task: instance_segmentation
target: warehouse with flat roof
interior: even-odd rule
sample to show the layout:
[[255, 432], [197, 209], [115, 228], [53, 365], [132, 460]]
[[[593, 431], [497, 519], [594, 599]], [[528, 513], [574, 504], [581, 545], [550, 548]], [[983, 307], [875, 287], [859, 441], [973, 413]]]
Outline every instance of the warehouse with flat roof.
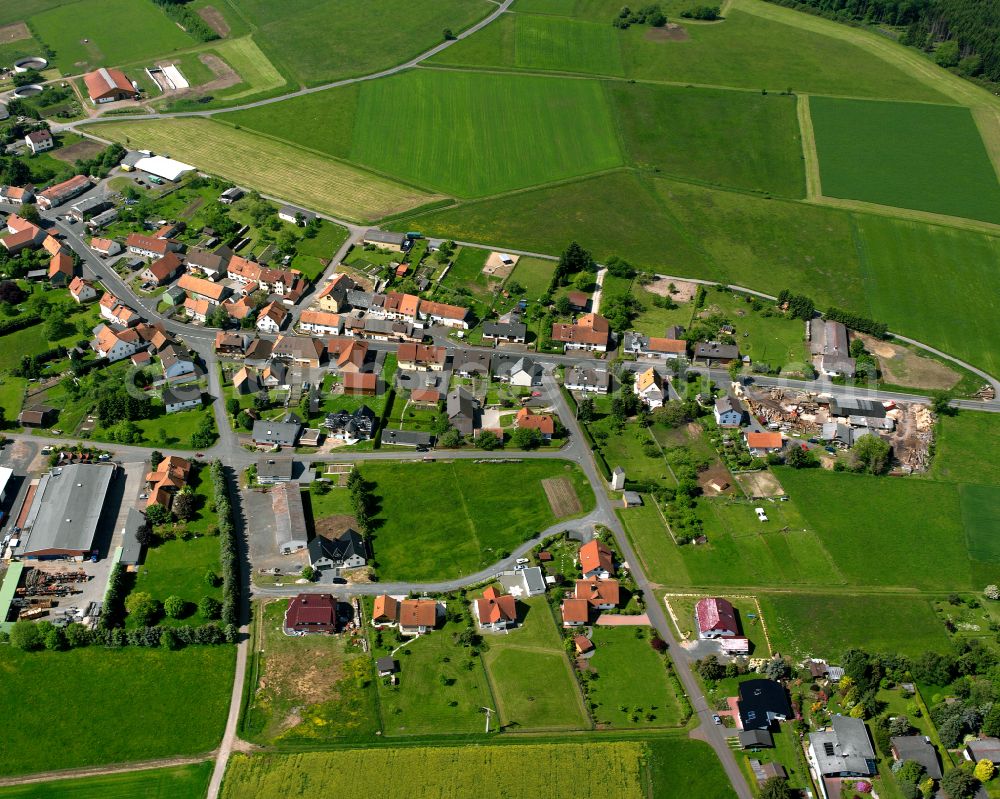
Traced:
[[110, 486], [118, 467], [109, 463], [82, 463], [58, 467], [41, 477], [22, 527], [21, 538], [14, 554], [24, 559], [50, 559], [69, 558], [82, 559], [94, 551], [99, 525]]

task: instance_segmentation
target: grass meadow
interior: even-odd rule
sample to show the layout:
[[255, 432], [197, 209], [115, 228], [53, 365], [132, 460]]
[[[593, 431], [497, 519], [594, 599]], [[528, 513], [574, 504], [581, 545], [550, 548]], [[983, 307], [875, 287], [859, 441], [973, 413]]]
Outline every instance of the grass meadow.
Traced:
[[152, 122], [101, 123], [92, 128], [98, 135], [135, 146], [170, 152], [172, 156], [194, 164], [200, 169], [267, 193], [295, 187], [296, 200], [308, 208], [350, 219], [374, 218], [406, 209], [433, 199], [430, 195], [320, 155], [290, 147], [286, 144], [211, 121], [186, 118]]
[[219, 745], [229, 705], [235, 654], [233, 646], [196, 647], [175, 651], [133, 647], [116, 650], [92, 647], [67, 651], [26, 653], [6, 646], [0, 654], [0, 698], [7, 707], [23, 709], [19, 712], [5, 714], [0, 724], [0, 774], [6, 775], [205, 753]]
[[145, 799], [201, 799], [205, 796], [213, 769], [212, 761], [205, 761], [200, 763], [141, 771], [135, 771], [91, 777], [0, 787], [0, 799], [131, 799], [140, 795]]
[[659, 169], [668, 174], [719, 185], [772, 193], [784, 197], [799, 198], [805, 195], [805, 180], [801, 145], [794, 98], [714, 89], [703, 89], [610, 82], [608, 88], [628, 156], [638, 167]]
[[692, 799], [732, 799], [736, 795], [715, 754], [708, 744], [685, 737], [662, 737], [651, 739], [647, 743], [649, 773], [653, 799], [673, 799], [677, 794], [677, 785], [683, 785], [683, 795]]
[[50, 62], [68, 76], [102, 66], [113, 66], [150, 58], [194, 46], [197, 42], [172, 21], [155, 4], [121, 0], [80, 0], [32, 15], [31, 22], [36, 35], [57, 54]]
[[966, 108], [918, 103], [882, 102], [814, 97], [809, 102], [820, 166], [823, 195], [1000, 223], [1000, 184], [971, 112]]
[[594, 500], [582, 472], [559, 461], [536, 460], [513, 464], [478, 464], [462, 461], [447, 463], [367, 463], [361, 468], [365, 480], [374, 483], [373, 493], [379, 500], [378, 522], [371, 540], [380, 579], [414, 581], [444, 580], [472, 573], [500, 559], [505, 553], [556, 522], [541, 484], [541, 479], [564, 476], [573, 482], [584, 509], [592, 508]]
[[[572, 799], [580, 795], [580, 775], [587, 774], [587, 793], [596, 796], [612, 796], [633, 799], [646, 795], [645, 746], [642, 742], [587, 742], [567, 744], [544, 743], [491, 746], [374, 748], [293, 754], [235, 755], [231, 758], [221, 796], [225, 799], [253, 796], [259, 799], [282, 799], [291, 795], [323, 796], [334, 795], [347, 799], [367, 799], [375, 794], [383, 799], [411, 799], [430, 796], [446, 799], [484, 795], [503, 796], [512, 799], [536, 799], [540, 783], [544, 785], [545, 796], [554, 799]], [[696, 799], [713, 799], [721, 794], [685, 794]], [[664, 767], [685, 774], [689, 769], [675, 765]]]
[[933, 480], [1000, 486], [1000, 416], [988, 413], [963, 412], [953, 416], [940, 417], [936, 430], [935, 452], [929, 475]]

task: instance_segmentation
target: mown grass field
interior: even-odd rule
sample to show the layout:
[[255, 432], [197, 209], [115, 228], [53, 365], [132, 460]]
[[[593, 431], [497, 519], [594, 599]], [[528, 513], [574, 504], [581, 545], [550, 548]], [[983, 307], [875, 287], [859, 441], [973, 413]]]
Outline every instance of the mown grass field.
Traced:
[[328, 221], [322, 221], [320, 229], [315, 237], [309, 238], [302, 236], [302, 228], [295, 231], [300, 237], [296, 245], [296, 254], [292, 261], [291, 267], [300, 271], [308, 280], [316, 280], [323, 272], [328, 263], [348, 237], [347, 229]]
[[0, 787], [0, 799], [131, 799], [140, 795], [146, 799], [202, 799], [205, 795], [213, 768], [211, 760], [196, 764], [75, 779], [69, 779], [4, 787]]
[[888, 323], [891, 329], [921, 340], [994, 374], [1000, 372], [1000, 275], [995, 266], [1000, 260], [1000, 237], [872, 215], [856, 214], [855, 220], [865, 292], [871, 315]]
[[593, 507], [593, 497], [582, 472], [559, 461], [538, 460], [512, 464], [478, 464], [462, 461], [447, 463], [364, 464], [361, 471], [365, 480], [375, 484], [371, 492], [379, 499], [378, 523], [371, 540], [380, 579], [414, 581], [450, 579], [475, 572], [495, 562], [535, 533], [541, 532], [555, 522], [540, 480], [563, 475], [572, 480], [585, 511]]
[[778, 593], [757, 595], [765, 615], [772, 644], [777, 651], [797, 657], [812, 656], [836, 659], [849, 647], [859, 647], [871, 652], [894, 653], [916, 657], [927, 651], [947, 651], [950, 647], [949, 637], [942, 623], [934, 614], [930, 601], [918, 596], [901, 596], [883, 593], [877, 596], [821, 593]]
[[711, 183], [796, 198], [804, 196], [805, 184], [801, 145], [794, 98], [724, 90], [685, 88], [624, 83], [608, 83], [607, 88], [621, 131], [626, 153], [636, 165], [645, 168], [657, 168], [668, 174]]
[[57, 66], [66, 76], [102, 66], [113, 66], [166, 54], [176, 50], [194, 46], [197, 42], [166, 16], [164, 12], [152, 3], [138, 3], [133, 0], [80, 0], [32, 15], [31, 22], [38, 37], [57, 54], [49, 63]]
[[502, 722], [505, 726], [514, 725], [519, 730], [587, 729], [590, 724], [582, 703], [580, 692], [551, 612], [544, 597], [539, 596], [517, 603], [521, 625], [507, 635], [487, 635], [489, 649], [482, 657], [490, 679]]
[[559, 18], [518, 14], [515, 18], [514, 55], [514, 66], [535, 70], [554, 70], [618, 76], [624, 75], [624, 67], [615, 29], [608, 24], [575, 20], [564, 20]]
[[280, 14], [275, 14], [273, 4], [267, 0], [246, 0], [239, 5], [240, 12], [256, 27], [254, 37], [271, 58], [284, 63], [301, 83], [315, 85], [341, 78], [372, 73], [406, 61], [440, 43], [443, 30], [449, 28], [456, 34], [494, 10], [494, 6], [484, 0], [427, 0], [416, 5], [399, 0], [385, 0], [374, 8], [361, 0], [319, 0], [313, 3], [302, 0], [284, 0]]
[[202, 536], [186, 541], [179, 539], [164, 542], [147, 550], [146, 559], [137, 573], [134, 591], [148, 592], [161, 603], [171, 596], [180, 596], [187, 604], [187, 613], [183, 618], [176, 620], [166, 617], [160, 621], [164, 624], [200, 624], [206, 621], [198, 613], [197, 604], [205, 597], [212, 597], [222, 602], [222, 587], [210, 586], [206, 580], [206, 573], [211, 570], [218, 575], [221, 570], [219, 560], [220, 546], [218, 536]]
[[523, 744], [496, 746], [378, 748], [297, 754], [233, 755], [221, 793], [227, 799], [254, 795], [258, 799], [280, 799], [292, 795], [334, 795], [348, 799], [366, 799], [374, 794], [384, 799], [413, 799], [414, 795], [454, 799], [483, 795], [503, 796], [512, 799], [535, 799], [542, 784], [547, 798], [568, 799], [579, 796], [581, 774], [587, 774], [588, 793], [602, 795], [633, 799], [645, 796], [644, 744], [631, 742], [599, 743], [583, 742], [571, 744]]
[[152, 122], [102, 123], [93, 127], [94, 133], [110, 139], [169, 153], [174, 157], [195, 165], [200, 169], [266, 193], [289, 192], [294, 187], [295, 200], [308, 208], [344, 218], [357, 220], [375, 218], [430, 201], [432, 196], [325, 157], [215, 122], [195, 119], [175, 119]]
[[696, 799], [729, 799], [736, 796], [714, 752], [706, 743], [689, 739], [685, 737], [652, 739], [646, 744], [649, 755], [649, 773], [653, 799], [671, 799], [676, 796], [677, 786], [682, 784], [684, 796]]
[[7, 646], [0, 653], [0, 697], [6, 707], [23, 709], [19, 712], [5, 714], [0, 722], [0, 772], [4, 775], [205, 753], [219, 745], [229, 705], [235, 654], [233, 646], [190, 647], [177, 651], [131, 647], [119, 650], [91, 647], [69, 651], [25, 653]]
[[965, 412], [956, 415], [941, 417], [935, 431], [936, 435], [935, 452], [929, 475], [933, 480], [990, 485], [1000, 485], [1000, 418], [996, 414]]
[[217, 43], [212, 49], [242, 77], [241, 83], [217, 93], [225, 97], [229, 103], [257, 93], [268, 92], [286, 85], [286, 80], [268, 59], [251, 36], [238, 39], [232, 39]]
[[972, 114], [967, 108], [916, 103], [880, 102], [814, 97], [809, 102], [819, 160], [823, 195], [856, 200], [1000, 223], [1000, 185]]

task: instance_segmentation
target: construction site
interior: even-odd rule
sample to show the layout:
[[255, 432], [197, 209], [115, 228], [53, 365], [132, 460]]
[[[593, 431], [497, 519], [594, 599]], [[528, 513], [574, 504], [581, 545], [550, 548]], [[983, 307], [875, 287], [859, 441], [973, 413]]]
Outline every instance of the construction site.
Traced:
[[761, 425], [791, 437], [798, 437], [836, 449], [848, 449], [863, 435], [872, 434], [883, 438], [892, 446], [896, 472], [906, 474], [925, 471], [928, 465], [928, 455], [933, 438], [934, 414], [926, 405], [890, 401], [884, 402], [854, 397], [847, 398], [783, 387], [745, 386], [734, 385], [734, 390], [745, 402], [750, 412]]

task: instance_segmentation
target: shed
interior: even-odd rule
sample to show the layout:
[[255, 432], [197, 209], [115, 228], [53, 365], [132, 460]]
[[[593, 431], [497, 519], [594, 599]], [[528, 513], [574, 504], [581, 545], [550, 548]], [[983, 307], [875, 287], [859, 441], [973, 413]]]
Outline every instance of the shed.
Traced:
[[773, 737], [768, 730], [754, 729], [749, 730], [741, 730], [738, 734], [739, 745], [742, 749], [761, 748], [773, 748], [774, 744]]
[[390, 656], [385, 656], [377, 659], [376, 664], [378, 675], [382, 677], [390, 676], [398, 671], [398, 662]]
[[275, 534], [278, 551], [282, 554], [289, 554], [306, 548], [308, 543], [303, 502], [298, 484], [281, 484], [274, 487], [271, 491], [272, 506], [275, 518]]

